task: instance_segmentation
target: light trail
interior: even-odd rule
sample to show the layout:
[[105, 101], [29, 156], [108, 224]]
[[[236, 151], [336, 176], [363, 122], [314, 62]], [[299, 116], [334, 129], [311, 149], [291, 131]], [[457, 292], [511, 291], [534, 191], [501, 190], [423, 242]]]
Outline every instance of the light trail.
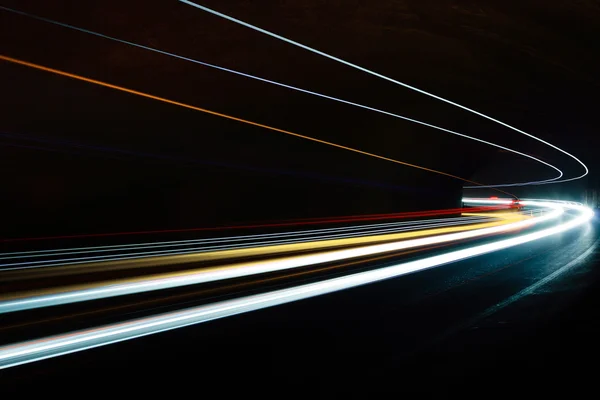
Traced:
[[562, 177], [563, 173], [560, 169], [538, 158], [498, 144], [461, 133], [398, 114], [382, 110], [372, 107], [301, 88], [238, 71], [184, 56], [118, 38], [75, 26], [0, 5], [0, 9], [48, 23], [106, 39], [131, 46], [193, 63], [255, 80], [330, 100], [401, 119], [410, 122], [472, 140], [507, 151], [533, 160], [555, 170], [559, 174], [557, 177], [540, 181], [518, 183], [522, 185], [553, 181]]
[[246, 22], [240, 20], [212, 9], [188, 0], [178, 0], [181, 2], [227, 20], [298, 47], [358, 70], [385, 80], [464, 110], [479, 116], [510, 129], [544, 144], [568, 156], [574, 160], [584, 168], [584, 173], [574, 178], [564, 179], [559, 180], [555, 178], [549, 180], [524, 183], [501, 184], [482, 186], [465, 186], [465, 188], [487, 188], [531, 185], [533, 184], [538, 185], [565, 182], [581, 179], [589, 173], [589, 170], [584, 163], [572, 154], [544, 140], [508, 124], [478, 111], [408, 84], [389, 77], [326, 53], [282, 36]]
[[[450, 226], [464, 225], [494, 220], [490, 215], [478, 214], [467, 218], [444, 222], [413, 224], [409, 226], [397, 225], [403, 223], [385, 224], [381, 227], [371, 228], [349, 227], [338, 231], [315, 234], [301, 232], [295, 233], [269, 234], [269, 237], [251, 236], [247, 238], [241, 237], [203, 239], [174, 242], [150, 243], [143, 245], [102, 246], [79, 249], [47, 250], [10, 253], [0, 254], [0, 260], [18, 260], [29, 259], [25, 261], [17, 261], [0, 264], [0, 272], [8, 270], [13, 266], [44, 264], [43, 268], [49, 265], [64, 265], [60, 262], [75, 260], [94, 260], [115, 257], [114, 254], [110, 254], [70, 259], [55, 259], [36, 261], [28, 260], [37, 258], [99, 253], [153, 249], [149, 251], [140, 251], [118, 255], [123, 259], [130, 255], [138, 258], [163, 254], [185, 254], [219, 250], [229, 250], [281, 244], [306, 242], [308, 240], [329, 240], [413, 231], [428, 228], [438, 228]], [[181, 249], [156, 250], [164, 248], [203, 245], [203, 247], [189, 247]], [[291, 238], [281, 239], [287, 237]]]
[[[258, 127], [315, 142], [360, 154], [390, 162], [442, 175], [484, 187], [483, 184], [454, 175], [433, 169], [424, 167], [383, 156], [327, 141], [266, 125], [225, 114], [157, 96], [131, 89], [78, 75], [10, 57], [4, 55], [0, 55], [0, 60], [20, 65], [74, 79], [94, 84], [108, 88], [177, 106], [201, 112]], [[510, 193], [505, 192], [499, 189], [495, 190], [513, 197]]]
[[[314, 283], [226, 301], [129, 321], [0, 348], [0, 368], [4, 368], [164, 331], [202, 322], [346, 289], [391, 278], [533, 241], [577, 227], [591, 219], [594, 212], [579, 204], [539, 201], [521, 201], [520, 205], [543, 207], [552, 210], [545, 215], [516, 222], [488, 223], [473, 229], [456, 233], [436, 235], [430, 232], [425, 238], [365, 245], [371, 238], [346, 238], [337, 240], [358, 240], [360, 247], [270, 260], [236, 264], [202, 271], [194, 271], [157, 275], [124, 281], [114, 285], [102, 284], [96, 287], [9, 300], [0, 304], [8, 308], [3, 312], [8, 312], [164, 289], [287, 269], [349, 259], [359, 259], [368, 255], [387, 254], [402, 249], [422, 246], [507, 232], [558, 219], [567, 209], [580, 214], [564, 223], [535, 232], [418, 260]], [[258, 124], [128, 89], [4, 56], [0, 56], [4, 60], [123, 91], [270, 129], [383, 159], [384, 157]], [[513, 202], [506, 200], [463, 199], [467, 203], [482, 202], [492, 204], [507, 204]], [[477, 114], [479, 113], [444, 99], [439, 99]], [[260, 251], [264, 249], [243, 249], [243, 251]], [[440, 173], [457, 179], [466, 180], [444, 173]], [[523, 184], [486, 186], [518, 186]], [[512, 127], [481, 114], [491, 120]], [[421, 91], [433, 98], [437, 96]], [[401, 164], [405, 163], [387, 159]]]
[[[21, 258], [25, 256], [40, 257], [47, 255], [60, 254], [67, 254], [80, 251], [85, 252], [107, 251], [133, 248], [137, 249], [160, 246], [181, 246], [186, 245], [209, 244], [215, 242], [244, 242], [250, 240], [257, 240], [273, 238], [290, 237], [298, 237], [310, 235], [350, 232], [365, 229], [370, 229], [389, 228], [396, 227], [400, 229], [407, 228], [428, 226], [434, 224], [450, 223], [454, 221], [461, 223], [474, 222], [482, 219], [469, 214], [469, 216], [450, 218], [432, 219], [420, 221], [408, 221], [361, 225], [355, 226], [335, 228], [325, 228], [313, 230], [288, 231], [280, 233], [257, 234], [236, 236], [215, 237], [209, 238], [154, 242], [135, 243], [111, 245], [81, 247], [57, 249], [33, 250], [4, 253], [0, 253], [0, 260], [5, 259]], [[491, 218], [486, 215], [486, 218]]]
[[[576, 211], [578, 215], [570, 220], [542, 230], [460, 250], [368, 271], [255, 295], [247, 296], [225, 301], [128, 321], [56, 336], [0, 347], [0, 368], [6, 368], [119, 342], [243, 313], [270, 307], [389, 279], [500, 250], [531, 242], [575, 228], [588, 222], [595, 214], [588, 208], [582, 205], [534, 201], [526, 201], [524, 205], [551, 208], [560, 215], [566, 210]], [[477, 199], [464, 199], [469, 203]]]
[[[308, 242], [291, 245], [285, 245], [182, 256], [167, 256], [120, 262], [131, 267], [169, 265], [179, 263], [231, 258], [234, 252], [238, 257], [248, 257], [261, 255], [270, 257], [290, 251], [314, 251], [310, 253], [258, 261], [242, 262], [215, 267], [153, 275], [71, 287], [56, 288], [30, 293], [3, 295], [0, 299], [0, 314], [4, 313], [98, 299], [173, 288], [273, 272], [362, 257], [473, 238], [520, 229], [556, 218], [562, 214], [562, 208], [553, 205], [554, 211], [546, 215], [528, 219], [521, 215], [508, 214], [500, 216], [505, 220], [495, 222], [476, 224], [470, 227], [454, 227], [431, 229], [414, 232], [316, 242]], [[340, 246], [356, 245], [361, 247], [356, 247], [318, 252], [318, 250], [332, 247], [334, 241]], [[97, 268], [104, 270], [111, 266], [111, 262], [100, 263]]]
[[[114, 306], [102, 307], [88, 311], [76, 312], [58, 316], [53, 316], [39, 320], [0, 326], [0, 334], [4, 331], [12, 330], [41, 323], [55, 322], [67, 320], [83, 316], [96, 315], [100, 313], [112, 311], [120, 311], [132, 309], [138, 309], [138, 306], [148, 306], [164, 304], [165, 300], [174, 301], [178, 301], [186, 299], [192, 299], [197, 300], [199, 296], [212, 295], [235, 292], [260, 285], [269, 285], [278, 283], [291, 278], [302, 278], [319, 273], [330, 272], [367, 263], [380, 262], [391, 259], [416, 253], [423, 250], [419, 249], [414, 249], [397, 253], [381, 255], [364, 259], [350, 261], [342, 263], [336, 263], [332, 265], [318, 266], [309, 270], [305, 270], [293, 271], [285, 274], [274, 276], [258, 277], [247, 282], [229, 282], [210, 288], [199, 288], [195, 290], [191, 290], [181, 293], [146, 299]], [[444, 247], [444, 244], [436, 246], [433, 246], [427, 249], [432, 250]]]
[[[75, 239], [95, 237], [108, 237], [170, 233], [199, 232], [252, 229], [267, 228], [295, 227], [354, 222], [365, 222], [379, 220], [387, 220], [406, 219], [418, 217], [432, 217], [446, 215], [458, 214], [468, 210], [463, 208], [409, 212], [378, 214], [373, 214], [350, 216], [324, 217], [291, 220], [287, 220], [280, 222], [276, 222], [247, 225], [237, 225], [197, 228], [171, 229], [163, 230], [138, 231], [71, 235], [53, 236], [25, 238], [0, 239], [0, 242], [19, 242], [64, 239]], [[491, 208], [480, 207], [481, 211], [491, 211]]]

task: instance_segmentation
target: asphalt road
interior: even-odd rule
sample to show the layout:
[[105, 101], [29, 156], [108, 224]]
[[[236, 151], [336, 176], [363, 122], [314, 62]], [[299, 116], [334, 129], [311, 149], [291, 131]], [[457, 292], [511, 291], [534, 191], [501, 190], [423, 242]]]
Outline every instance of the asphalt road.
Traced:
[[473, 393], [482, 388], [501, 390], [523, 390], [523, 385], [538, 393], [554, 393], [560, 385], [572, 393], [584, 389], [596, 370], [580, 360], [595, 361], [598, 351], [594, 334], [598, 332], [595, 306], [600, 298], [594, 288], [599, 286], [599, 227], [597, 221], [582, 228], [521, 246], [383, 282], [241, 315], [10, 369], [0, 372], [4, 389], [21, 391], [44, 388], [73, 389], [79, 386], [102, 389], [154, 393], [159, 389], [148, 382], [167, 383], [174, 390], [198, 384], [204, 394], [215, 389], [223, 394], [237, 392], [245, 394], [274, 391], [282, 396], [306, 390], [317, 398], [338, 394], [377, 393]]

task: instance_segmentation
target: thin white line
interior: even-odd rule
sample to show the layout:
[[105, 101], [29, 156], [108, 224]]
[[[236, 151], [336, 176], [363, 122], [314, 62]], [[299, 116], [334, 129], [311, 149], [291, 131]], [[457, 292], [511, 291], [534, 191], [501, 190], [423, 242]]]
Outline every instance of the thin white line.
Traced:
[[[250, 244], [275, 243], [282, 240], [270, 239], [274, 237], [288, 237], [295, 238], [303, 236], [310, 236], [306, 239], [314, 238], [315, 233], [325, 235], [330, 238], [343, 237], [334, 235], [351, 234], [358, 230], [367, 233], [387, 232], [395, 230], [400, 231], [435, 226], [444, 226], [451, 224], [458, 225], [488, 220], [494, 218], [473, 217], [461, 218], [454, 218], [438, 219], [445, 222], [439, 222], [433, 219], [420, 221], [400, 222], [373, 224], [315, 230], [285, 232], [278, 234], [263, 234], [240, 236], [172, 241], [152, 243], [133, 244], [98, 246], [78, 248], [56, 249], [4, 253], [0, 253], [0, 260], [9, 259], [46, 257], [70, 254], [126, 251], [130, 249], [136, 250], [147, 248], [178, 247], [190, 245], [206, 245], [207, 249], [226, 246], [220, 242], [228, 243], [228, 246], [241, 246], [252, 240], [258, 240]], [[238, 245], [232, 242], [246, 242]], [[0, 264], [1, 267], [9, 264]], [[292, 239], [283, 239], [287, 241]]]
[[593, 218], [593, 212], [587, 207], [565, 204], [564, 207], [580, 211], [581, 215], [568, 222], [536, 232], [423, 259], [304, 285], [220, 302], [133, 320], [125, 322], [7, 346], [0, 347], [0, 369], [6, 368], [123, 341], [243, 313], [283, 304], [376, 282], [443, 265], [453, 262], [530, 242], [580, 226]]
[[308, 243], [312, 241], [320, 241], [372, 236], [408, 232], [413, 232], [425, 229], [431, 229], [450, 226], [460, 226], [483, 222], [483, 220], [476, 220], [469, 223], [465, 222], [450, 224], [434, 224], [411, 228], [395, 228], [381, 229], [377, 231], [347, 234], [332, 236], [316, 236], [304, 239], [296, 239], [276, 240], [238, 245], [190, 248], [184, 249], [159, 250], [127, 253], [115, 255], [104, 255], [84, 257], [80, 257], [31, 261], [15, 262], [4, 264], [0, 264], [0, 272], [6, 272], [65, 266], [83, 264], [98, 264], [115, 261], [161, 257], [184, 255], [199, 254], [219, 251], [238, 250], [257, 247], [262, 247], [302, 243]]
[[533, 224], [551, 220], [557, 218], [562, 214], [563, 210], [559, 205], [547, 203], [554, 211], [543, 216], [497, 226], [482, 228], [464, 232], [452, 233], [407, 240], [402, 240], [381, 244], [373, 244], [347, 249], [326, 251], [266, 260], [231, 264], [214, 269], [198, 269], [174, 276], [170, 274], [155, 275], [133, 282], [115, 282], [96, 287], [84, 289], [72, 289], [63, 292], [43, 295], [37, 295], [21, 298], [0, 301], [0, 314], [24, 310], [125, 295], [173, 288], [279, 271], [385, 253], [435, 244], [444, 243], [483, 236], [527, 227]]
[[[24, 12], [0, 5], [0, 9], [39, 20], [99, 37], [172, 57], [201, 65], [207, 67], [230, 73], [293, 90], [350, 105], [390, 116], [455, 135], [508, 151], [533, 160], [549, 167], [555, 170], [560, 174], [556, 177], [540, 181], [525, 182], [514, 184], [497, 185], [502, 186], [538, 184], [542, 182], [550, 182], [559, 179], [563, 176], [563, 172], [556, 167], [548, 163], [530, 155], [481, 139], [473, 137], [454, 131], [421, 121], [375, 108], [308, 90], [289, 85], [216, 65], [146, 46], [74, 26]], [[476, 186], [476, 188], [481, 188], [496, 187], [487, 185], [485, 186]]]
[[[577, 177], [560, 180], [540, 181], [535, 183], [515, 184], [508, 184], [488, 185], [482, 187], [495, 187], [522, 186], [530, 184], [545, 184], [571, 181], [579, 179], [587, 175], [589, 171], [586, 165], [575, 156], [544, 140], [501, 121], [480, 112], [434, 94], [381, 74], [310, 47], [261, 28], [209, 8], [187, 0], [178, 0], [181, 2], [254, 30], [277, 39], [330, 59], [353, 68], [412, 90], [467, 111], [494, 122], [531, 138], [547, 145], [567, 155], [577, 161], [584, 169], [585, 173]], [[480, 188], [483, 186], [465, 186], [465, 188]]]

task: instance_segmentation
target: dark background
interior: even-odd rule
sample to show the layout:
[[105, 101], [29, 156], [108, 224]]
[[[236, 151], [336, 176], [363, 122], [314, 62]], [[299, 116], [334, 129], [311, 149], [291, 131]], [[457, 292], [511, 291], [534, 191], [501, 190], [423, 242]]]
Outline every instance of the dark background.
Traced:
[[[17, 392], [56, 390], [96, 394], [105, 389], [118, 396], [121, 385], [151, 393], [159, 387], [170, 395], [187, 386], [192, 394], [268, 391], [287, 384], [286, 398], [307, 389], [311, 398], [322, 397], [311, 389], [321, 383], [346, 394], [367, 381], [365, 399], [378, 389], [415, 387], [417, 393], [446, 392], [492, 397], [505, 390], [514, 398], [521, 384], [556, 396], [556, 385], [571, 395], [596, 383], [599, 289], [597, 251], [583, 267], [499, 316], [493, 329], [477, 329], [397, 367], [393, 349], [426, 340], [438, 323], [457, 321], [506, 298], [578, 256], [598, 232], [591, 227], [588, 239], [576, 232], [388, 282], [308, 300], [9, 370], [2, 376]], [[16, 65], [1, 62], [0, 161], [2, 169], [0, 238], [212, 226], [296, 218], [433, 209], [459, 206], [463, 182], [406, 167]], [[574, 183], [510, 189], [519, 196], [581, 200], [582, 190], [599, 186], [597, 121], [599, 1], [295, 1], [205, 0], [202, 4], [478, 110], [545, 139], [582, 159], [592, 169], [589, 177]], [[228, 74], [9, 13], [0, 10], [0, 45], [2, 54], [331, 141], [490, 184], [551, 178], [553, 172], [534, 163], [477, 143], [373, 113]], [[534, 141], [450, 106], [301, 50], [172, 0], [151, 1], [1, 1], [3, 5], [201, 60], [416, 118], [520, 150], [559, 166], [569, 178], [583, 173], [574, 161]]]
[[[2, 237], [198, 227], [267, 220], [453, 207], [460, 204], [461, 181], [375, 159], [209, 115], [3, 62], [0, 85], [3, 89], [0, 148], [3, 171]], [[510, 190], [517, 195], [579, 198], [583, 189], [599, 180], [594, 171], [597, 144], [594, 95], [598, 89], [597, 24], [600, 17], [598, 2], [592, 1], [435, 1], [342, 2], [320, 1], [207, 1], [203, 4], [493, 116], [572, 152], [592, 168], [592, 176], [576, 183]], [[551, 178], [554, 171], [487, 146], [393, 118], [243, 78], [2, 11], [0, 26], [3, 54], [357, 148], [486, 183], [501, 183]], [[3, 1], [3, 5], [197, 59], [391, 111], [518, 149], [557, 165], [569, 178], [583, 172], [573, 160], [532, 140], [466, 112], [174, 1], [76, 2]]]

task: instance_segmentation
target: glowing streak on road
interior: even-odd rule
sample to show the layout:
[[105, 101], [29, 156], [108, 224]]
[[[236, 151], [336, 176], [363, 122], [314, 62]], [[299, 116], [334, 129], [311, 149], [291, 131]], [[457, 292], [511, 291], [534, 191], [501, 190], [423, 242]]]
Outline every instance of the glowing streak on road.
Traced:
[[[86, 82], [154, 100], [204, 113], [262, 128], [330, 146], [368, 156], [406, 166], [446, 176], [466, 182], [474, 184], [480, 187], [486, 187], [483, 184], [451, 174], [405, 162], [346, 146], [289, 131], [251, 121], [187, 104], [116, 85], [51, 68], [6, 56], [0, 54], [0, 60], [25, 66], [35, 69]], [[513, 195], [498, 189], [494, 189], [510, 196]]]
[[[129, 249], [142, 249], [146, 248], [180, 246], [187, 245], [210, 244], [214, 242], [245, 242], [249, 240], [257, 240], [273, 238], [312, 236], [316, 234], [321, 235], [359, 231], [377, 230], [390, 228], [399, 229], [424, 228], [444, 224], [476, 222], [483, 220], [482, 218], [472, 217], [470, 212], [468, 217], [445, 218], [439, 219], [432, 219], [421, 221], [408, 221], [373, 224], [368, 224], [356, 226], [333, 228], [325, 228], [313, 230], [289, 231], [278, 233], [259, 234], [182, 240], [174, 241], [152, 242], [84, 247], [40, 250], [23, 251], [4, 253], [0, 253], [0, 260], [28, 257], [41, 257], [53, 255], [62, 255], [82, 253], [113, 251]], [[483, 215], [487, 219], [492, 218], [488, 215]]]
[[[544, 140], [485, 114], [434, 94], [389, 77], [318, 50], [256, 26], [188, 0], [178, 0], [181, 2], [248, 28], [293, 45], [353, 68], [425, 95], [454, 106], [489, 120], [542, 143], [568, 156], [576, 161], [584, 168], [585, 172], [581, 175], [573, 178], [558, 180], [555, 178], [550, 180], [525, 183], [487, 185], [488, 188], [497, 187], [522, 186], [530, 184], [538, 184], [536, 185], [564, 182], [576, 180], [581, 178], [587, 175], [589, 171], [586, 165], [575, 156], [556, 146]], [[479, 188], [477, 187], [464, 187], [467, 188]]]
[[[473, 225], [467, 225], [412, 231], [353, 237], [319, 240], [305, 240], [297, 243], [256, 246], [214, 251], [196, 252], [192, 254], [159, 256], [143, 258], [134, 255], [130, 261], [124, 261], [116, 264], [112, 261], [93, 261], [94, 257], [84, 257], [93, 260], [79, 263], [80, 258], [63, 259], [54, 261], [68, 261], [68, 265], [76, 265], [76, 268], [84, 272], [88, 271], [112, 269], [111, 266], [120, 266], [124, 268], [135, 268], [145, 266], [170, 265], [193, 262], [212, 261], [236, 258], [270, 255], [275, 255], [283, 253], [323, 249], [378, 242], [404, 239], [428, 235], [456, 232], [484, 227], [505, 224], [504, 220]], [[495, 215], [506, 220], [527, 218], [518, 214]], [[23, 263], [14, 263], [13, 266], [23, 264], [27, 265], [38, 264], [37, 260]], [[0, 271], [11, 271], [15, 268], [8, 268]], [[50, 271], [54, 271], [58, 268], [53, 265]]]
[[[439, 223], [422, 224], [406, 227], [393, 225], [388, 227], [381, 227], [377, 229], [358, 229], [354, 227], [344, 229], [337, 232], [315, 235], [301, 234], [291, 235], [287, 233], [281, 234], [281, 237], [293, 236], [288, 239], [282, 239], [278, 237], [272, 239], [264, 238], [260, 241], [253, 241], [238, 239], [227, 240], [220, 238], [206, 239], [207, 244], [202, 240], [190, 240], [183, 243], [149, 243], [145, 245], [103, 246], [86, 248], [86, 250], [70, 249], [59, 251], [39, 251], [21, 252], [0, 254], [0, 259], [19, 260], [0, 265], [0, 272], [16, 269], [21, 266], [36, 267], [41, 264], [41, 268], [50, 265], [63, 265], [68, 261], [79, 261], [83, 262], [110, 259], [111, 262], [117, 259], [137, 258], [167, 254], [186, 254], [211, 251], [241, 249], [262, 246], [305, 242], [319, 240], [329, 240], [412, 231], [427, 228], [438, 228], [450, 226], [464, 225], [493, 220], [491, 215], [479, 214], [465, 220]], [[120, 254], [116, 257], [112, 254], [72, 258], [21, 261], [24, 259], [75, 255], [83, 254], [115, 252], [116, 251], [130, 251], [130, 253]], [[201, 247], [193, 247], [163, 250], [155, 250], [157, 249], [195, 245], [205, 245]], [[138, 251], [144, 249], [154, 249], [149, 251]]]
[[472, 140], [504, 150], [533, 160], [557, 171], [559, 175], [553, 178], [540, 181], [517, 183], [521, 185], [536, 184], [542, 182], [549, 182], [559, 179], [563, 176], [563, 172], [556, 167], [544, 161], [530, 155], [496, 144], [492, 142], [477, 138], [418, 120], [372, 107], [301, 88], [246, 73], [212, 64], [140, 44], [117, 38], [75, 26], [21, 11], [6, 7], [0, 5], [0, 9], [70, 29], [89, 34], [106, 39], [157, 53], [211, 68], [267, 83], [334, 101], [368, 110], [397, 118]]
[[[479, 224], [468, 227], [458, 227], [431, 229], [415, 232], [306, 243], [246, 249], [234, 252], [237, 257], [247, 257], [259, 255], [272, 256], [288, 251], [317, 250], [336, 245], [340, 246], [357, 245], [362, 246], [341, 250], [333, 250], [251, 262], [242, 262], [210, 268], [145, 276], [138, 278], [114, 280], [92, 284], [47, 289], [30, 293], [3, 295], [0, 301], [0, 314], [4, 313], [98, 299], [173, 288], [278, 271], [384, 253], [448, 242], [518, 229], [540, 222], [558, 217], [563, 211], [558, 207], [555, 212], [543, 217], [527, 219], [520, 215], [506, 215], [503, 221]], [[130, 267], [171, 265], [186, 262], [196, 262], [231, 257], [231, 251], [204, 253], [182, 256], [167, 256], [121, 262], [116, 265], [124, 264]], [[97, 265], [96, 270], [107, 270], [115, 262], [104, 262]], [[367, 243], [379, 242], [383, 240], [397, 240], [381, 244], [365, 245]], [[419, 239], [399, 240], [418, 236], [427, 236]]]
[[[575, 228], [589, 221], [595, 215], [588, 207], [574, 204], [558, 205], [560, 212], [563, 208], [579, 212], [578, 216], [566, 222], [535, 232], [443, 254], [414, 261], [402, 263], [382, 268], [261, 294], [248, 296], [182, 310], [81, 331], [0, 347], [0, 368], [6, 368], [97, 347], [145, 336], [247, 312], [283, 304], [376, 282], [431, 268], [534, 241]], [[557, 209], [557, 203], [528, 201], [526, 205], [544, 206]]]
[[[347, 216], [308, 218], [259, 224], [219, 226], [194, 228], [172, 229], [102, 233], [93, 233], [70, 235], [35, 237], [27, 237], [0, 239], [0, 243], [19, 242], [28, 242], [45, 240], [72, 239], [125, 236], [158, 234], [192, 232], [224, 231], [245, 229], [274, 228], [308, 226], [314, 226], [328, 224], [332, 224], [354, 222], [371, 222], [377, 220], [389, 220], [406, 219], [420, 217], [429, 217], [445, 215], [455, 215], [467, 210], [462, 208], [456, 208], [452, 209], [435, 210], [412, 212], [390, 213]], [[480, 207], [481, 211], [490, 211], [498, 206]]]
[[[418, 222], [413, 218], [422, 217], [437, 217], [443, 215], [456, 215], [468, 210], [461, 208], [454, 209], [435, 210], [420, 212], [394, 213], [336, 217], [314, 218], [294, 220], [289, 220], [281, 222], [247, 225], [236, 225], [177, 229], [136, 231], [103, 233], [93, 233], [69, 235], [36, 237], [25, 237], [4, 239], [0, 239], [0, 243], [15, 242], [27, 242], [47, 240], [68, 239], [78, 239], [87, 238], [128, 236], [139, 235], [160, 234], [219, 231], [265, 229], [288, 227], [313, 226], [355, 222], [359, 223], [370, 222], [378, 220], [404, 220], [412, 218], [412, 222]], [[504, 206], [487, 206], [480, 207], [481, 211], [490, 211]]]

